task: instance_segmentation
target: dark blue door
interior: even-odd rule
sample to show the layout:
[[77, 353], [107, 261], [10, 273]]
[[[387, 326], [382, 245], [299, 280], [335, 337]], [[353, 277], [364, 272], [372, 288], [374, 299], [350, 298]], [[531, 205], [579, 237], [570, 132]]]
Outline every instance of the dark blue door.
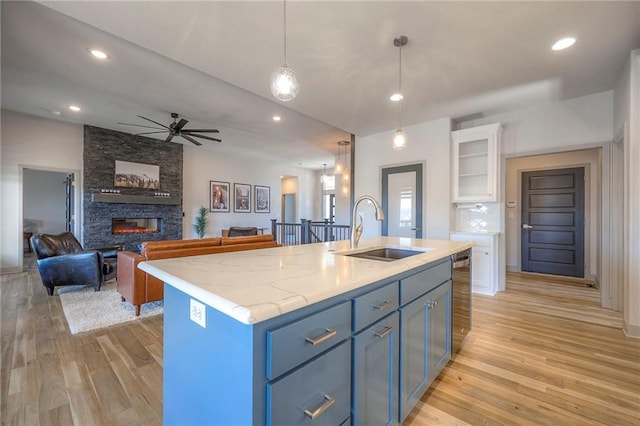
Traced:
[[522, 173], [522, 271], [578, 277], [584, 277], [584, 226], [585, 222], [584, 207], [584, 168], [563, 169], [529, 172]]

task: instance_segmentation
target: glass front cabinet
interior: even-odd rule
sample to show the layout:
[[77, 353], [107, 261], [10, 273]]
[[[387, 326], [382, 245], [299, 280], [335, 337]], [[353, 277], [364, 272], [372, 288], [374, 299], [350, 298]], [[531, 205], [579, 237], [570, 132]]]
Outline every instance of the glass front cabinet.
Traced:
[[495, 202], [499, 200], [498, 187], [500, 144], [502, 128], [499, 122], [493, 124], [459, 130], [452, 132], [453, 164], [453, 202]]

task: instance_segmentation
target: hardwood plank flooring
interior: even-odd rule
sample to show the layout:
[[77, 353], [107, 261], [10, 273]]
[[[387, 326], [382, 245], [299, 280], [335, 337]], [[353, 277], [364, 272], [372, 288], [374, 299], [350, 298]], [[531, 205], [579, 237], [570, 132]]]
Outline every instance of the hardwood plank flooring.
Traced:
[[[507, 273], [507, 290], [493, 297], [473, 295], [473, 327], [462, 350], [448, 365], [409, 416], [404, 425], [617, 425], [640, 425], [640, 341], [623, 336], [621, 314], [599, 308], [599, 291], [577, 281], [517, 273]], [[5, 425], [162, 425], [162, 342], [163, 320], [162, 315], [92, 332], [70, 335], [58, 296], [49, 297], [41, 284], [37, 270], [31, 269], [23, 273], [0, 276], [1, 363], [0, 386], [0, 424]]]

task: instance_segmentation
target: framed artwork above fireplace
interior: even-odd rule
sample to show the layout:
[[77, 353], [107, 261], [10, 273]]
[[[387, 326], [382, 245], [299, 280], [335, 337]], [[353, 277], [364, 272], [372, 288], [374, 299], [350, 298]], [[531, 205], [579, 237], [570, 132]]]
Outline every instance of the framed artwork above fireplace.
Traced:
[[159, 166], [155, 165], [115, 160], [115, 176], [114, 183], [115, 187], [133, 188], [154, 189], [156, 190], [160, 188], [159, 183]]

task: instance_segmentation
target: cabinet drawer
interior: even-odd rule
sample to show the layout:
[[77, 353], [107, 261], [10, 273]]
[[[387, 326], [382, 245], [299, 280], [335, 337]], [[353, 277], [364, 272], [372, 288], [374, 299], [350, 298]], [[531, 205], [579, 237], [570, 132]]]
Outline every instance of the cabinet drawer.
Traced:
[[416, 274], [401, 280], [400, 285], [400, 304], [403, 305], [407, 303], [439, 285], [451, 278], [451, 263], [449, 258], [448, 260]]
[[348, 301], [278, 328], [267, 331], [266, 341], [267, 347], [267, 356], [266, 375], [269, 380], [275, 379], [282, 374], [340, 342], [351, 335], [351, 305]]
[[350, 416], [351, 394], [351, 341], [347, 340], [335, 348], [278, 381], [267, 385], [267, 425], [301, 425], [305, 424], [322, 425], [339, 425]]
[[399, 293], [398, 282], [393, 282], [383, 287], [353, 299], [353, 314], [354, 318], [353, 327], [354, 332], [358, 331], [381, 318], [387, 315], [397, 309], [399, 302]]

